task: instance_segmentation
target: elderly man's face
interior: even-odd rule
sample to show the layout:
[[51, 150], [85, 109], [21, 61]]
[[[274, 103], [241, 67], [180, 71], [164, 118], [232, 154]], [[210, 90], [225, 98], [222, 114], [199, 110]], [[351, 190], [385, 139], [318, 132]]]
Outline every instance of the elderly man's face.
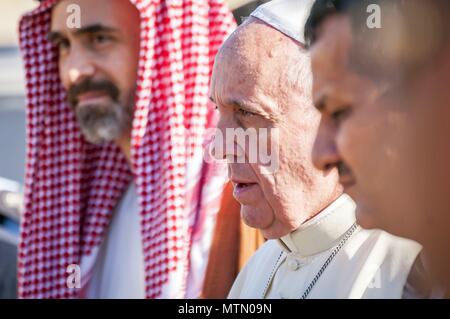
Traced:
[[[228, 158], [229, 176], [234, 186], [234, 196], [242, 205], [241, 214], [245, 223], [252, 227], [261, 229], [265, 238], [278, 238], [294, 230], [308, 218], [307, 214], [311, 212], [317, 213], [335, 199], [340, 192], [340, 188], [337, 183], [337, 172], [332, 170], [325, 175], [313, 166], [310, 155], [320, 118], [319, 114], [312, 105], [309, 92], [310, 88], [309, 58], [295, 42], [259, 21], [250, 19], [250, 23], [243, 26], [228, 39], [217, 56], [214, 68], [210, 94], [220, 113], [219, 129], [225, 137], [228, 129], [269, 129], [278, 131], [278, 138], [273, 141], [274, 134], [269, 134], [268, 144], [273, 142], [277, 145], [278, 166], [273, 172], [266, 172], [260, 162], [252, 162], [249, 154], [251, 147], [234, 142], [239, 154], [233, 153], [233, 147], [223, 146], [224, 156]], [[238, 158], [244, 158], [245, 162], [239, 162]], [[215, 150], [220, 146], [216, 145]]]
[[313, 76], [313, 101], [323, 115], [313, 154], [315, 165], [325, 171], [338, 166], [345, 189], [357, 202], [357, 220], [365, 228], [381, 228], [398, 235], [415, 239], [423, 242], [439, 233], [444, 234], [448, 222], [450, 178], [450, 150], [448, 142], [450, 127], [449, 60], [442, 55], [439, 65], [428, 67], [401, 81], [391, 80], [389, 76], [376, 82], [354, 72], [349, 60], [352, 37], [350, 24], [347, 18], [337, 15], [326, 19], [322, 25], [317, 43], [311, 49]]
[[[62, 82], [68, 93], [69, 102], [74, 110], [81, 129], [87, 140], [93, 143], [99, 143], [116, 140], [129, 136], [130, 132], [134, 105], [134, 98], [137, 75], [139, 48], [140, 20], [138, 10], [127, 0], [62, 0], [57, 3], [52, 12], [52, 23], [49, 38], [58, 48], [59, 54], [59, 72]], [[73, 5], [79, 6], [81, 18], [80, 28], [75, 27], [69, 22], [73, 22]]]

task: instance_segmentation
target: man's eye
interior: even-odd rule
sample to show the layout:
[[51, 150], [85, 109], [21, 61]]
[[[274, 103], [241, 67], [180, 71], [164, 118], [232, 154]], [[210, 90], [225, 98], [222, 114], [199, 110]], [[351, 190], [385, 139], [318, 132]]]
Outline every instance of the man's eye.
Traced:
[[110, 37], [105, 35], [99, 34], [94, 36], [94, 42], [97, 44], [102, 44], [107, 42], [112, 38]]
[[63, 39], [59, 40], [56, 44], [56, 45], [60, 51], [66, 50], [70, 48], [70, 42], [66, 39]]
[[345, 119], [351, 112], [351, 108], [349, 107], [343, 107], [338, 110], [333, 112], [331, 115], [332, 118], [338, 123]]
[[255, 115], [254, 113], [248, 111], [241, 108], [240, 109], [239, 107], [238, 112], [239, 115], [247, 117]]

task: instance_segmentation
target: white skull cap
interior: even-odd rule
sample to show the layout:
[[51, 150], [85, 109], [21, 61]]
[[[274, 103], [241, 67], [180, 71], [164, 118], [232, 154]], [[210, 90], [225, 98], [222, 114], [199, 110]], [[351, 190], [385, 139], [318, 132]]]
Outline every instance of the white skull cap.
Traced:
[[309, 15], [312, 6], [315, 0], [273, 0], [260, 6], [251, 13], [252, 17], [258, 18], [282, 33], [299, 42], [305, 45], [304, 32], [304, 27]]

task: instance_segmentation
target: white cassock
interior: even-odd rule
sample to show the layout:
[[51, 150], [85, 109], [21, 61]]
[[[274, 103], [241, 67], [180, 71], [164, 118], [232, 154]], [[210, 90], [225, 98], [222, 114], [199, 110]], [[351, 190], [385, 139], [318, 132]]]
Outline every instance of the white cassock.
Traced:
[[[288, 235], [276, 240], [269, 240], [258, 250], [238, 276], [229, 294], [228, 298], [394, 298], [401, 298], [411, 268], [421, 249], [420, 245], [412, 241], [395, 237], [379, 230], [363, 230], [355, 224], [355, 204], [348, 195], [343, 195], [316, 216]], [[274, 0], [257, 8], [251, 15], [263, 21], [277, 30], [300, 43], [304, 43], [303, 31], [313, 0]]]
[[[324, 210], [295, 231], [279, 239], [267, 241], [254, 255], [239, 274], [227, 298], [239, 299], [244, 298], [252, 299], [259, 298], [286, 298], [297, 299], [302, 297], [312, 284], [307, 298], [401, 298], [411, 268], [421, 249], [420, 245], [412, 241], [394, 236], [380, 230], [364, 230], [355, 224], [355, 205], [349, 196], [344, 194]], [[336, 251], [341, 243], [341, 249]]]

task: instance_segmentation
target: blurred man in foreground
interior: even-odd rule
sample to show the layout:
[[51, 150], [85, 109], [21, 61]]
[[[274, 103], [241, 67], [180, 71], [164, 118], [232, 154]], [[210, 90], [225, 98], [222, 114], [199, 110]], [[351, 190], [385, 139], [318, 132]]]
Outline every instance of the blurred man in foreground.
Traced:
[[[449, 1], [366, 1], [318, 0], [313, 7], [305, 28], [307, 41], [311, 47], [312, 66], [314, 78], [313, 91], [314, 105], [323, 114], [313, 154], [314, 163], [327, 174], [338, 168], [341, 182], [357, 204], [357, 221], [365, 228], [381, 228], [396, 235], [414, 239], [423, 245], [424, 251], [415, 263], [404, 297], [424, 298], [449, 296], [450, 276], [449, 224], [450, 220], [450, 150], [449, 146], [450, 126], [450, 50], [448, 13], [450, 9]], [[380, 7], [382, 25], [379, 29], [368, 27], [369, 5]]]

